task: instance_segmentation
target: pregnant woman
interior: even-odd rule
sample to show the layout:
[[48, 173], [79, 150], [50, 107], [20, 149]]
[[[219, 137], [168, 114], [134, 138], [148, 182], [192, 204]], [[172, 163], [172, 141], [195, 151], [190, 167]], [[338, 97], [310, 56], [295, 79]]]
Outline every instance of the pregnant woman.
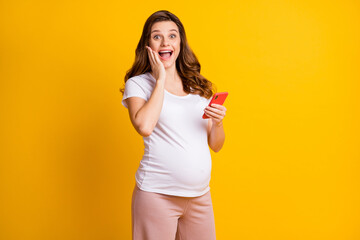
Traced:
[[[211, 240], [216, 239], [213, 209], [209, 185], [211, 173], [211, 157], [209, 147], [217, 153], [222, 147], [225, 139], [223, 120], [226, 110], [224, 106], [215, 104], [208, 106], [214, 92], [212, 83], [200, 74], [200, 63], [187, 42], [184, 26], [174, 14], [164, 10], [153, 13], [145, 23], [141, 37], [136, 49], [135, 61], [125, 77], [125, 86], [120, 90], [123, 94], [122, 103], [128, 109], [130, 119], [135, 129], [143, 138], [145, 149], [135, 176], [136, 183], [134, 189], [132, 199], [132, 240]], [[204, 113], [210, 118], [202, 119]]]

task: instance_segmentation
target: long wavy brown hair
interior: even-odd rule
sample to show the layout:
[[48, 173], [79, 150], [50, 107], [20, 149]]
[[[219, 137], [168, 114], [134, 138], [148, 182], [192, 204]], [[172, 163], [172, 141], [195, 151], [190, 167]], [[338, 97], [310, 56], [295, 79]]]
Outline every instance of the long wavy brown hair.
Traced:
[[132, 67], [127, 72], [124, 79], [125, 81], [124, 86], [120, 90], [123, 95], [124, 93], [125, 83], [130, 78], [147, 72], [151, 70], [151, 66], [148, 57], [146, 46], [150, 45], [149, 44], [151, 29], [154, 23], [162, 21], [173, 21], [178, 27], [180, 35], [180, 51], [177, 59], [176, 60], [176, 68], [182, 80], [184, 91], [187, 93], [195, 93], [208, 99], [212, 96], [215, 91], [214, 85], [208, 80], [200, 74], [201, 66], [197, 58], [191, 49], [187, 41], [185, 30], [183, 25], [177, 16], [165, 10], [161, 10], [152, 14], [145, 23], [140, 40], [135, 51], [135, 60]]

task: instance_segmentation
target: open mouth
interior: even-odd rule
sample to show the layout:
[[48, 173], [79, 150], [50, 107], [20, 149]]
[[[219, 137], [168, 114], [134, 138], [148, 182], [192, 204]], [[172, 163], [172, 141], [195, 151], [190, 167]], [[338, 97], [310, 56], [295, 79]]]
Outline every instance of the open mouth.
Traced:
[[166, 51], [160, 51], [159, 54], [161, 58], [165, 60], [170, 58], [172, 56], [173, 52], [173, 51], [168, 50]]

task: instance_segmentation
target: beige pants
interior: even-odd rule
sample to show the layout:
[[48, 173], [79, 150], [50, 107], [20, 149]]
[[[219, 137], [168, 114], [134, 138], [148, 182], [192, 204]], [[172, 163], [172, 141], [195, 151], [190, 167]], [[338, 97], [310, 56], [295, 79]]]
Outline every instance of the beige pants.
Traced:
[[214, 216], [210, 191], [203, 195], [198, 197], [181, 197], [162, 194], [144, 191], [135, 186], [132, 198], [132, 239], [135, 240], [216, 240], [215, 231]]

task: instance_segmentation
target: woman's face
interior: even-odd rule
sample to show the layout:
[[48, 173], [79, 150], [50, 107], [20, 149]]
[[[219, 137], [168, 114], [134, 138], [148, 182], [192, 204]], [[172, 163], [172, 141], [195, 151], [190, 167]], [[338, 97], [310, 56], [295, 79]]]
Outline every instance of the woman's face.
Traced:
[[160, 21], [162, 22], [157, 22], [153, 25], [151, 29], [151, 33], [149, 42], [149, 46], [156, 52], [159, 54], [160, 59], [164, 65], [165, 69], [170, 67], [174, 65], [175, 67], [176, 60], [179, 54], [180, 50], [180, 40], [181, 42], [179, 31], [177, 26], [174, 22], [170, 21]]

